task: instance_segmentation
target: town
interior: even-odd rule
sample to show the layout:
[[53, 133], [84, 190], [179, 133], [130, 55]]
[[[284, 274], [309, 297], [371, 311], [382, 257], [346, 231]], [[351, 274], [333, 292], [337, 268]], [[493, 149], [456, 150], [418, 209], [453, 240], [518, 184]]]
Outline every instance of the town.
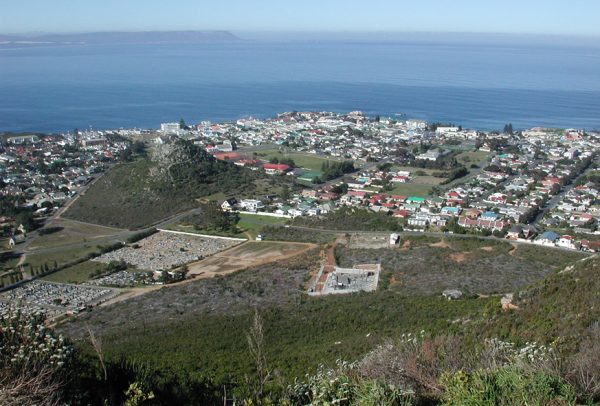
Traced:
[[[288, 180], [278, 194], [266, 193], [250, 196], [224, 195], [213, 197], [223, 215], [233, 214], [251, 226], [219, 238], [220, 233], [190, 225], [189, 217], [182, 215], [166, 221], [160, 233], [150, 229], [142, 238], [126, 242], [136, 231], [105, 230], [113, 233], [108, 247], [98, 245], [100, 252], [94, 252], [88, 243], [82, 262], [94, 273], [86, 285], [64, 285], [78, 312], [85, 303], [98, 303], [96, 291], [111, 297], [121, 287], [174, 283], [186, 278], [188, 266], [249, 240], [272, 240], [267, 226], [346, 233], [346, 219], [327, 227], [318, 223], [339, 213], [343, 219], [359, 215], [377, 215], [387, 219], [386, 228], [362, 230], [389, 233], [389, 245], [399, 244], [401, 232], [437, 235], [464, 234], [577, 251], [596, 252], [600, 251], [600, 220], [598, 156], [600, 133], [573, 129], [559, 130], [538, 128], [516, 131], [508, 123], [502, 131], [478, 131], [451, 124], [430, 123], [420, 120], [379, 117], [370, 118], [357, 111], [346, 114], [323, 112], [286, 112], [266, 121], [252, 118], [225, 123], [204, 122], [189, 127], [185, 122], [163, 123], [157, 130], [123, 129], [109, 131], [75, 130], [59, 135], [5, 135], [1, 153], [3, 254], [2, 289], [19, 288], [4, 299], [38, 303], [31, 295], [52, 297], [60, 281], [26, 283], [75, 264], [31, 262], [31, 244], [62, 229], [53, 225], [74, 201], [116, 164], [128, 162], [144, 151], [158, 151], [183, 139], [200, 147], [216, 159], [256, 171], [274, 179]], [[381, 264], [369, 265], [368, 271], [345, 270], [333, 264], [321, 266], [321, 271], [307, 291], [311, 294], [338, 293], [375, 289]], [[49, 299], [48, 310], [56, 313], [60, 298]], [[340, 289], [353, 280], [359, 288]], [[108, 291], [96, 290], [98, 285], [112, 288]]]
[[[249, 119], [225, 124], [201, 123], [193, 129], [177, 123], [164, 123], [154, 142], [161, 144], [175, 137], [185, 137], [203, 146], [218, 159], [263, 170], [268, 174], [293, 176], [303, 190], [287, 198], [265, 199], [263, 195], [252, 199], [227, 198], [220, 203], [223, 210], [237, 210], [288, 217], [320, 216], [346, 205], [389, 214], [398, 219], [403, 230], [470, 232], [594, 252], [600, 248], [596, 239], [600, 207], [597, 201], [599, 185], [597, 153], [600, 140], [599, 134], [572, 129], [560, 130], [536, 128], [516, 133], [508, 124], [501, 133], [464, 130], [459, 126], [431, 124], [418, 120], [396, 120], [378, 117], [371, 120], [358, 111], [344, 115], [329, 113], [293, 113], [282, 113], [274, 120]], [[294, 162], [303, 158], [300, 152], [320, 159], [304, 165]], [[352, 163], [352, 169], [345, 172], [343, 162]], [[329, 167], [337, 169], [331, 177]]]

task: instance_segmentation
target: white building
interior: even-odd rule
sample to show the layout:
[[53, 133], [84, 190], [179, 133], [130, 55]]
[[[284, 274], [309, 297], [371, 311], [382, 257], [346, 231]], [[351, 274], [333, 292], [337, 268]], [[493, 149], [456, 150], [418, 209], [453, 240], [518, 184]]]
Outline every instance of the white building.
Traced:
[[437, 127], [436, 132], [437, 134], [441, 134], [456, 133], [459, 131], [459, 127], [447, 127], [439, 126], [441, 127]]
[[180, 124], [175, 122], [170, 122], [172, 123], [161, 123], [160, 130], [165, 134], [172, 133], [176, 133], [181, 129]]
[[249, 211], [256, 211], [265, 207], [262, 201], [255, 199], [245, 199], [240, 201], [240, 207]]

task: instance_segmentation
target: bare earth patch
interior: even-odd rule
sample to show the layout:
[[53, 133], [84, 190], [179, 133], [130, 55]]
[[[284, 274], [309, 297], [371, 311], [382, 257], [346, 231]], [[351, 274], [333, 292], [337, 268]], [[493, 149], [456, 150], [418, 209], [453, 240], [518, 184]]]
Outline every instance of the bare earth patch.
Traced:
[[409, 250], [411, 246], [411, 242], [410, 240], [406, 240], [406, 242], [405, 240], [401, 247], [402, 250]]
[[442, 240], [436, 243], [430, 244], [428, 245], [431, 247], [448, 248], [450, 248], [450, 244], [444, 239], [442, 239]]
[[267, 242], [254, 242], [252, 241], [222, 252], [216, 254], [208, 258], [188, 264], [188, 275], [195, 279], [209, 278], [218, 274], [221, 275], [250, 267], [277, 261], [292, 257], [316, 247], [316, 245], [307, 243]]
[[457, 263], [461, 263], [466, 261], [468, 257], [471, 253], [469, 252], [459, 252], [461, 253], [456, 253], [452, 254], [449, 256], [451, 260]]
[[494, 248], [490, 246], [486, 246], [479, 248], [484, 251], [491, 252], [495, 249]]

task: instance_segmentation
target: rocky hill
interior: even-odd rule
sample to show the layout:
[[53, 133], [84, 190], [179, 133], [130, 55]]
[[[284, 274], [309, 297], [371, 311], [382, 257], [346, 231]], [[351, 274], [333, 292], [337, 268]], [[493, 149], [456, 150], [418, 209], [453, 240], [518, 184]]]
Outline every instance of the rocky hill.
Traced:
[[173, 144], [159, 147], [148, 157], [139, 158], [135, 161], [118, 165], [104, 175], [79, 197], [66, 213], [66, 217], [92, 223], [125, 228], [139, 228], [148, 226], [170, 216], [197, 206], [197, 199], [214, 194], [244, 196], [252, 196], [269, 188], [275, 188], [271, 183], [278, 181], [258, 172], [237, 166], [227, 162], [217, 160], [199, 147], [185, 141], [179, 141]]

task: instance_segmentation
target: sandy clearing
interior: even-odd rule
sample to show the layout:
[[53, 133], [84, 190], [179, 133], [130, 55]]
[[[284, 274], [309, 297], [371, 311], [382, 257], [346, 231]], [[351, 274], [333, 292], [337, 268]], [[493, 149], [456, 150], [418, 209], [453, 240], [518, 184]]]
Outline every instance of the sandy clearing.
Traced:
[[451, 260], [457, 263], [461, 263], [466, 261], [467, 257], [472, 253], [468, 252], [459, 252], [461, 253], [456, 253], [452, 254], [449, 256]]
[[450, 248], [450, 244], [444, 239], [442, 239], [442, 240], [436, 243], [429, 244], [430, 247], [449, 248]]
[[221, 252], [205, 259], [188, 264], [188, 275], [195, 279], [195, 280], [205, 278], [226, 274], [250, 267], [273, 262], [289, 258], [305, 252], [318, 246], [314, 244], [299, 243], [261, 242], [255, 242], [251, 241]]

